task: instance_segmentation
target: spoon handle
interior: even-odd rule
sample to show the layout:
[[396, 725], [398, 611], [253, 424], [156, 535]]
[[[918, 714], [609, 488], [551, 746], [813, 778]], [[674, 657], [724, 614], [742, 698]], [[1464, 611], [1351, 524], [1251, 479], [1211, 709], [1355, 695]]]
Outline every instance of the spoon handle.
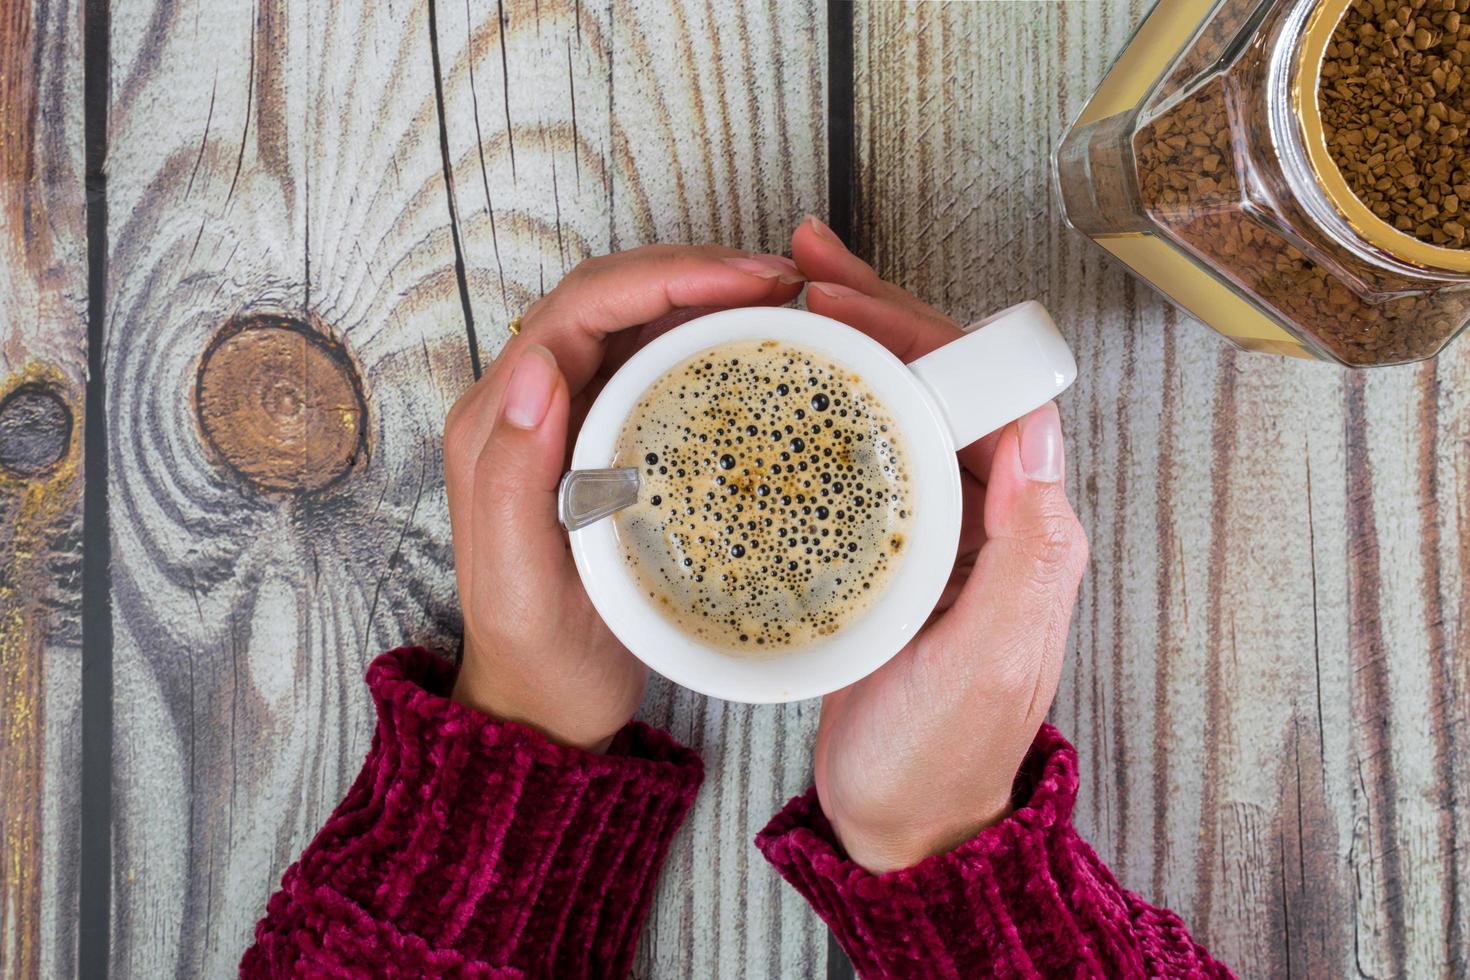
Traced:
[[593, 523], [637, 502], [640, 482], [637, 468], [622, 468], [571, 470], [563, 476], [558, 491], [558, 514], [560, 522], [567, 531], [574, 531]]

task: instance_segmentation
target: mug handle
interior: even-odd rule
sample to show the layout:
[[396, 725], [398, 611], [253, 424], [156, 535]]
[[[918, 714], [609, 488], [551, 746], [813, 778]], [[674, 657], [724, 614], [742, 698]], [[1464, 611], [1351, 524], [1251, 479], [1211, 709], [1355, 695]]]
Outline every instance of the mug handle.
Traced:
[[965, 327], [965, 335], [908, 364], [937, 402], [958, 450], [1057, 397], [1076, 380], [1077, 370], [1072, 352], [1043, 305], [1035, 301], [1025, 301]]

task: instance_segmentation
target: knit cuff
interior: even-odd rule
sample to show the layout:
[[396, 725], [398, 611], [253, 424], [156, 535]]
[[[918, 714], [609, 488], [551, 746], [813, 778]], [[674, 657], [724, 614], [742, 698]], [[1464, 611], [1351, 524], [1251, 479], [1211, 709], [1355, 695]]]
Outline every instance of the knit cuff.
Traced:
[[1141, 951], [1130, 948], [1130, 899], [1069, 823], [1078, 785], [1075, 749], [1050, 725], [1042, 725], [1018, 776], [1014, 800], [1022, 801], [1008, 818], [986, 829], [951, 852], [926, 859], [910, 868], [875, 876], [848, 859], [819, 806], [814, 789], [791, 801], [757, 837], [757, 846], [778, 871], [803, 894], [832, 929], [863, 978], [1086, 975], [1133, 976], [1143, 963]]
[[[664, 734], [635, 722], [622, 729], [605, 756], [557, 745], [527, 727], [497, 720], [449, 699], [456, 670], [422, 648], [401, 648], [377, 657], [367, 675], [379, 720], [369, 755], [352, 789], [295, 865], [288, 870], [243, 965], [275, 963], [277, 955], [323, 958], [310, 966], [347, 965], [363, 955], [411, 960], [436, 973], [443, 969], [489, 975], [510, 967], [531, 976], [625, 976], [667, 845], [691, 806], [704, 773], [701, 760]], [[351, 915], [328, 908], [340, 903]]]

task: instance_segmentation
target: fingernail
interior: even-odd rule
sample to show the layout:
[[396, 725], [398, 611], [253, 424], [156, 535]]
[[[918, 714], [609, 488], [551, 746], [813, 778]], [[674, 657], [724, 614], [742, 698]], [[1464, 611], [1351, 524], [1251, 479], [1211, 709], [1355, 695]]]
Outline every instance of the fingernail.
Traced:
[[776, 279], [785, 284], [804, 282], [805, 278], [791, 259], [773, 254], [757, 253], [746, 257], [730, 258], [722, 260], [727, 264], [745, 273], [765, 279]]
[[804, 220], [819, 237], [834, 243], [841, 245], [841, 241], [828, 225], [814, 215], [808, 215]]
[[1065, 455], [1059, 414], [1055, 403], [1049, 402], [1025, 416], [1019, 423], [1020, 456], [1023, 469], [1030, 480], [1049, 483], [1059, 482], [1063, 477]]
[[756, 262], [764, 264], [784, 274], [801, 276], [800, 270], [793, 260], [785, 256], [767, 253], [756, 253], [751, 256]]
[[554, 357], [549, 350], [537, 344], [527, 344], [515, 364], [505, 395], [504, 417], [511, 425], [524, 429], [536, 429], [547, 414], [558, 379], [559, 371]]
[[812, 281], [810, 287], [817, 290], [827, 296], [833, 298], [843, 298], [863, 295], [860, 291], [839, 283]]

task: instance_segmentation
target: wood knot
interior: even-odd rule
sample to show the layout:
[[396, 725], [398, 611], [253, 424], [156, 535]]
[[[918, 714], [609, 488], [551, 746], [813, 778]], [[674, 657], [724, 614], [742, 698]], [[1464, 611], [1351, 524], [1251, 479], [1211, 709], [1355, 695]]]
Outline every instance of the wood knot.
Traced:
[[73, 419], [71, 410], [61, 393], [48, 382], [24, 382], [9, 392], [0, 402], [0, 468], [17, 477], [28, 479], [43, 475], [54, 469], [66, 456], [72, 439]]
[[323, 489], [348, 474], [366, 447], [367, 408], [359, 375], [342, 345], [300, 320], [274, 315], [255, 314], [230, 320], [214, 335], [201, 360], [196, 382], [196, 409], [204, 439], [222, 461], [254, 486], [272, 492], [309, 492]]

